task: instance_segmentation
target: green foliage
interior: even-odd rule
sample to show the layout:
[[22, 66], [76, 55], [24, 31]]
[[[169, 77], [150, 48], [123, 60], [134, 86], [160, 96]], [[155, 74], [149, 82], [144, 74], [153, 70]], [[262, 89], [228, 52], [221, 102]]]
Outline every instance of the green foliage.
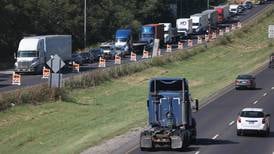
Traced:
[[[84, 36], [83, 32], [84, 18], [84, 0], [79, 1], [65, 0], [26, 0], [22, 1], [18, 0], [14, 0], [10, 1], [6, 0], [0, 0], [0, 21], [2, 21], [0, 25], [0, 46], [1, 50], [0, 55], [4, 60], [11, 61], [16, 50], [20, 39], [24, 36], [34, 35], [67, 34], [71, 34], [73, 37], [73, 48], [76, 49], [83, 48], [83, 40]], [[112, 39], [114, 34], [115, 30], [121, 27], [132, 27], [134, 34], [134, 38], [137, 39], [139, 29], [142, 24], [164, 22], [174, 22], [176, 17], [172, 13], [170, 6], [171, 1], [167, 0], [114, 0], [87, 0], [87, 44], [96, 44], [97, 42], [106, 41]], [[189, 0], [185, 2], [189, 5], [182, 5], [185, 7], [191, 8], [197, 12], [201, 7], [198, 0]]]

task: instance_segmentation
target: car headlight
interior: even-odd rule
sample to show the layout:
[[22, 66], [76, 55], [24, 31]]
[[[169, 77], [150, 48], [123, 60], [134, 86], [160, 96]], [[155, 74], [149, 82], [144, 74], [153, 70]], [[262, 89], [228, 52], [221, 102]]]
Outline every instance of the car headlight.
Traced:
[[15, 62], [14, 66], [17, 67], [18, 67], [18, 62]]

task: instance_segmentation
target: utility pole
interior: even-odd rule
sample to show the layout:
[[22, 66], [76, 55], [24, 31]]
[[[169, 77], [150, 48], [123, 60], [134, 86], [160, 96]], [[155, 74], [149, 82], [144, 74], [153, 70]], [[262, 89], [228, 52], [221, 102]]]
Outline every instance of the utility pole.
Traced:
[[86, 18], [87, 14], [86, 10], [87, 8], [86, 4], [86, 0], [84, 0], [84, 48], [86, 48], [86, 21], [87, 23]]

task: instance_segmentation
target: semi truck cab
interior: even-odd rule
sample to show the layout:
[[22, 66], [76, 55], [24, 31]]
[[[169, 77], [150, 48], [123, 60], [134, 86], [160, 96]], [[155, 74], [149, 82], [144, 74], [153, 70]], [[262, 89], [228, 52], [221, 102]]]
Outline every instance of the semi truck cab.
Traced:
[[[140, 144], [141, 150], [146, 150], [155, 148], [160, 147], [168, 147], [172, 149], [181, 149], [185, 148], [195, 141], [196, 137], [196, 122], [192, 115], [192, 100], [190, 96], [188, 84], [187, 80], [184, 78], [155, 78], [150, 80], [149, 85], [149, 91], [147, 103], [148, 115], [148, 120], [149, 128], [141, 133], [140, 140]], [[196, 101], [196, 109], [198, 109], [198, 101]]]
[[133, 46], [132, 33], [131, 29], [119, 29], [116, 31], [115, 38], [115, 48], [118, 50], [120, 50], [128, 54], [132, 50]]
[[19, 44], [18, 50], [16, 56], [17, 54], [15, 65], [15, 72], [39, 72], [40, 69], [41, 71], [43, 67], [42, 63], [43, 65], [45, 63], [44, 52], [44, 40], [35, 38], [28, 38], [21, 40]]

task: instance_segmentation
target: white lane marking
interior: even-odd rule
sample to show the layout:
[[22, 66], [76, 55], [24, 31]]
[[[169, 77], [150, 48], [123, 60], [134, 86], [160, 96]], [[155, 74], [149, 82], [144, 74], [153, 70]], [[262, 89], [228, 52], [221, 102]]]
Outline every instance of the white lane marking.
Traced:
[[231, 121], [229, 124], [229, 126], [233, 125], [235, 122], [236, 121]]
[[200, 152], [201, 151], [197, 151], [196, 153], [195, 151], [195, 154], [199, 154]]
[[263, 96], [266, 96], [268, 94], [266, 93], [265, 92]]
[[215, 140], [219, 135], [217, 134], [211, 139]]
[[272, 87], [271, 90], [274, 90], [274, 87]]
[[257, 104], [258, 102], [259, 101], [255, 101], [254, 103], [253, 101], [253, 104]]

